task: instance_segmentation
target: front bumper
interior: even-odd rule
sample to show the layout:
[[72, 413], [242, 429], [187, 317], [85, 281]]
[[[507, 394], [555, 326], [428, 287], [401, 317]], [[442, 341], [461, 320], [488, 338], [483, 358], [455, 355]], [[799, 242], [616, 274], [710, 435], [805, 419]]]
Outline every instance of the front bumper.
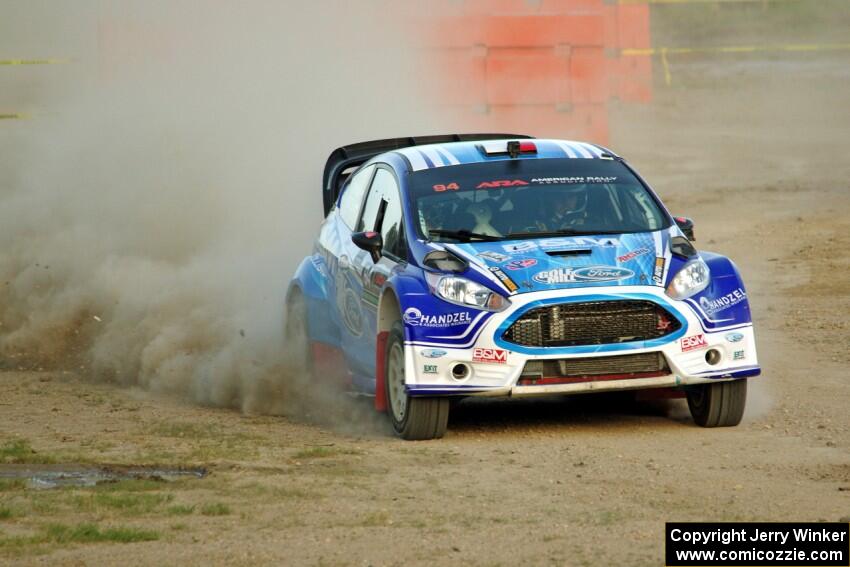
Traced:
[[[464, 349], [438, 343], [407, 343], [406, 348], [406, 373], [408, 394], [414, 396], [525, 396], [676, 387], [744, 378], [760, 374], [752, 324], [707, 329], [706, 324], [687, 302], [670, 300], [661, 288], [637, 287], [594, 287], [591, 294], [588, 289], [559, 290], [513, 295], [511, 308], [490, 318]], [[662, 305], [682, 323], [680, 330], [659, 339], [641, 342], [565, 347], [524, 347], [505, 342], [501, 336], [508, 324], [533, 306], [554, 301], [597, 301], [601, 298], [610, 300], [623, 299], [640, 299], [653, 301]], [[571, 358], [613, 357], [641, 353], [661, 353], [666, 361], [665, 373], [648, 377], [638, 376], [623, 378], [605, 376], [577, 381], [529, 383], [522, 374], [527, 362], [538, 360], [566, 360], [567, 366]], [[704, 338], [697, 347], [685, 347], [682, 339], [699, 336]], [[716, 350], [720, 354], [713, 365], [706, 361], [706, 352]], [[492, 355], [492, 361], [482, 362], [481, 349]], [[466, 375], [459, 378], [456, 371], [459, 365], [466, 367]]]

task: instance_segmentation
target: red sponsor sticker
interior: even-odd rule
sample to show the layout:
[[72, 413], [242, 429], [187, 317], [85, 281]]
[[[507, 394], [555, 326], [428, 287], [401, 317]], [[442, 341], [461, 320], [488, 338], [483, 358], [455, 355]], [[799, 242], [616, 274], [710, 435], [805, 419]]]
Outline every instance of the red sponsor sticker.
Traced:
[[506, 350], [487, 348], [479, 348], [474, 348], [473, 355], [473, 361], [476, 362], [495, 363], [506, 364], [508, 352]]
[[702, 334], [693, 336], [681, 338], [681, 349], [683, 353], [688, 351], [706, 347], [708, 346], [705, 336]]

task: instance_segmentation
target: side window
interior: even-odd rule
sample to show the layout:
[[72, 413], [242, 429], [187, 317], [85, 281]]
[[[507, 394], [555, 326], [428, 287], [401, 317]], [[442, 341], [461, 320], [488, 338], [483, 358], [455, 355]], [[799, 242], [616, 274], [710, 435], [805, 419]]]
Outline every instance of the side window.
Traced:
[[343, 192], [339, 205], [340, 215], [343, 221], [349, 228], [353, 230], [359, 214], [364, 194], [368, 186], [369, 181], [376, 166], [371, 165], [358, 172], [351, 178]]
[[383, 181], [386, 176], [392, 176], [386, 170], [378, 169], [365, 203], [360, 221], [357, 226], [358, 232], [375, 230], [376, 224], [383, 200]]
[[393, 188], [387, 190], [385, 194], [386, 207], [384, 213], [380, 231], [383, 239], [384, 251], [392, 255], [403, 259], [407, 256], [404, 251], [405, 247], [402, 218], [403, 217], [399, 194], [397, 189]]

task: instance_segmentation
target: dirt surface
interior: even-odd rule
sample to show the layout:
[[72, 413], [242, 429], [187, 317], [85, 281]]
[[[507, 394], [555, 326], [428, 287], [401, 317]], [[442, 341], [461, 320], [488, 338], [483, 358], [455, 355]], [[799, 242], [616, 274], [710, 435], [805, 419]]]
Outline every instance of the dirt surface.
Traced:
[[1, 372], [0, 382], [0, 462], [202, 466], [211, 473], [203, 479], [123, 481], [94, 487], [36, 491], [12, 480], [0, 480], [0, 561], [24, 564], [195, 564], [392, 565], [437, 564], [496, 565], [661, 565], [664, 521], [849, 521], [850, 515], [850, 211], [850, 110], [850, 58], [841, 55], [803, 54], [780, 58], [711, 58], [671, 61], [672, 85], [658, 84], [651, 106], [621, 105], [612, 111], [613, 144], [655, 187], [672, 211], [695, 218], [698, 248], [731, 255], [743, 273], [753, 310], [762, 376], [751, 380], [747, 415], [738, 428], [707, 430], [693, 426], [683, 401], [640, 405], [611, 396], [515, 402], [463, 403], [453, 411], [445, 440], [413, 443], [396, 440], [363, 400], [341, 410], [349, 417], [329, 426], [327, 419], [244, 415], [96, 382], [84, 372]]

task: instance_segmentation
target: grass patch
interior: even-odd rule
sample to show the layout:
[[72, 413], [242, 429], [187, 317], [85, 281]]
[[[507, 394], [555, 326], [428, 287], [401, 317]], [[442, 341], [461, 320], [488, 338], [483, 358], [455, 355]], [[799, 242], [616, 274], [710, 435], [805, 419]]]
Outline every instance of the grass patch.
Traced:
[[0, 492], [5, 492], [23, 490], [26, 488], [26, 481], [22, 479], [0, 479]]
[[6, 520], [10, 519], [16, 515], [12, 510], [12, 509], [4, 506], [0, 508], [0, 520]]
[[171, 516], [182, 516], [189, 515], [193, 514], [195, 510], [195, 506], [181, 505], [174, 505], [169, 507], [166, 511], [167, 514]]
[[58, 543], [90, 543], [105, 542], [128, 543], [146, 541], [154, 541], [159, 539], [159, 534], [155, 531], [121, 527], [100, 529], [96, 524], [81, 524], [73, 527], [59, 524], [51, 524], [46, 527], [45, 534], [48, 540]]
[[93, 490], [99, 492], [137, 492], [159, 490], [163, 488], [164, 482], [160, 480], [142, 479], [128, 479], [111, 482], [103, 482], [96, 485]]
[[9, 441], [0, 446], [0, 463], [17, 463], [36, 463], [40, 464], [53, 463], [54, 459], [52, 457], [38, 453], [32, 448], [29, 442], [25, 440], [18, 439]]
[[362, 520], [359, 525], [365, 527], [379, 527], [391, 525], [392, 523], [389, 513], [385, 511], [378, 511], [366, 515]]
[[300, 460], [323, 458], [345, 455], [358, 455], [362, 454], [362, 451], [331, 446], [316, 446], [303, 449], [298, 451], [293, 455], [293, 459]]
[[222, 503], [213, 503], [204, 505], [201, 509], [201, 514], [207, 516], [218, 516], [229, 515], [231, 512], [230, 508], [226, 505]]
[[171, 494], [122, 493], [95, 493], [91, 499], [96, 507], [114, 509], [130, 515], [151, 513], [163, 504], [171, 501], [175, 497]]

